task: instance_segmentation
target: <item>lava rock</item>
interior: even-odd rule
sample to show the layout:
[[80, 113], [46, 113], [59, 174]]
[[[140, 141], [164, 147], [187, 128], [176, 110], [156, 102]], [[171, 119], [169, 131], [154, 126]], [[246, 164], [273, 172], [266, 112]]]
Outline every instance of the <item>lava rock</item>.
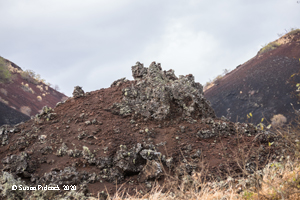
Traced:
[[123, 99], [121, 103], [115, 103], [112, 107], [115, 112], [121, 115], [126, 116], [130, 115], [139, 116], [149, 119], [162, 120], [168, 118], [175, 118], [188, 119], [192, 118], [194, 119], [212, 117], [212, 118], [216, 117], [214, 111], [210, 106], [210, 103], [203, 97], [203, 88], [201, 84], [194, 81], [194, 75], [181, 76], [178, 78], [174, 75], [174, 71], [163, 72], [160, 64], [152, 62], [148, 69], [138, 62], [135, 66], [132, 67], [132, 73], [135, 80], [137, 80], [136, 84], [123, 89]]
[[82, 88], [83, 87], [77, 86], [76, 87], [75, 85], [74, 90], [72, 94], [74, 98], [78, 98], [84, 96], [85, 94]]

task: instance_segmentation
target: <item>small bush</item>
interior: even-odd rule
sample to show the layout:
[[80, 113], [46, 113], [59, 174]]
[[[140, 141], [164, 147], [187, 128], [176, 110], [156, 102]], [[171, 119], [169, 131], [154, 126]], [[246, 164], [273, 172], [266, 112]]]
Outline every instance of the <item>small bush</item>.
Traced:
[[283, 124], [287, 122], [287, 121], [286, 117], [281, 114], [276, 114], [278, 115], [274, 115], [271, 119], [272, 125], [274, 127], [279, 127], [283, 125]]
[[33, 94], [36, 93], [31, 89], [33, 88], [29, 87], [29, 85], [27, 83], [25, 84], [24, 85], [22, 81], [22, 86], [21, 87], [24, 91], [29, 92]]
[[30, 107], [26, 106], [22, 106], [20, 109], [20, 111], [24, 114], [28, 116], [30, 116], [31, 112], [32, 111]]
[[42, 97], [41, 96], [37, 96], [37, 100], [40, 101], [42, 101]]
[[275, 49], [280, 46], [280, 44], [276, 42], [272, 42], [268, 44], [263, 46], [259, 51], [258, 53], [259, 55]]
[[30, 70], [24, 70], [26, 71], [22, 71], [20, 74], [23, 79], [28, 81], [29, 82], [33, 83], [34, 84], [38, 84], [38, 82], [35, 77], [36, 77], [36, 75], [34, 71]]
[[219, 84], [221, 79], [222, 79], [223, 76], [222, 75], [218, 75], [217, 77], [213, 79], [214, 84], [218, 85]]
[[[206, 82], [206, 84], [205, 84], [203, 89], [204, 91], [214, 86], [214, 85], [218, 85], [220, 84], [220, 80], [224, 77], [221, 75], [219, 75], [216, 77], [211, 81]], [[226, 72], [227, 74], [229, 70], [225, 69], [227, 70], [224, 70], [224, 74]]]
[[0, 97], [0, 102], [1, 102], [7, 105], [9, 104], [9, 102], [5, 100]]
[[9, 82], [11, 81], [11, 77], [12, 75], [8, 68], [8, 67], [5, 61], [1, 56], [0, 59], [0, 82], [4, 83]]
[[300, 33], [300, 29], [295, 28], [291, 28], [290, 33], [289, 31], [288, 35], [293, 35], [299, 33]]
[[42, 92], [44, 91], [43, 86], [44, 85], [39, 85], [35, 86], [39, 89], [40, 89], [41, 93]]
[[41, 83], [45, 84], [45, 80], [41, 78], [41, 76], [40, 75], [35, 73], [34, 71], [30, 70], [24, 70], [26, 71], [22, 71], [20, 74], [23, 79], [28, 81], [32, 83], [38, 85], [36, 84]]
[[0, 92], [6, 96], [7, 96], [7, 90], [3, 88], [0, 88]]

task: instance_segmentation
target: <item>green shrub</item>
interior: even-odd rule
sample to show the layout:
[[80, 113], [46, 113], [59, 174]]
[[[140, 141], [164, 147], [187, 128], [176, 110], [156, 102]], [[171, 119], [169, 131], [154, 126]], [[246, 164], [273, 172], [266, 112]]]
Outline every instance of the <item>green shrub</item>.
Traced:
[[288, 35], [293, 35], [299, 33], [300, 33], [300, 29], [295, 28], [291, 28], [290, 33], [289, 31]]
[[216, 85], [219, 85], [220, 81], [223, 77], [222, 75], [219, 75], [213, 79], [213, 83]]
[[9, 82], [11, 81], [11, 77], [12, 75], [8, 68], [6, 63], [4, 59], [1, 56], [0, 59], [0, 82], [5, 83]]
[[259, 50], [258, 54], [262, 54], [275, 49], [280, 46], [280, 44], [276, 42], [272, 42], [264, 46]]
[[23, 79], [28, 81], [34, 84], [38, 84], [38, 79], [37, 81], [36, 77], [40, 77], [36, 75], [34, 71], [30, 70], [24, 70], [26, 71], [22, 71], [20, 74]]

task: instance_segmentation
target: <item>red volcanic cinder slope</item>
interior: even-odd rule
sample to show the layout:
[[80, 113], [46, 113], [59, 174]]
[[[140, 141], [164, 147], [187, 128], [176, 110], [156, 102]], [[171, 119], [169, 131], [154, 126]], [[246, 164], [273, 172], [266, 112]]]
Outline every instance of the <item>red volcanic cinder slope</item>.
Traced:
[[[227, 173], [239, 175], [242, 171], [238, 164], [242, 153], [247, 151], [250, 156], [255, 152], [259, 153], [258, 164], [248, 158], [244, 169], [252, 172], [254, 166], [261, 169], [267, 161], [278, 157], [280, 152], [277, 145], [269, 146], [269, 143], [279, 140], [276, 135], [267, 131], [257, 130], [253, 124], [235, 123], [216, 118], [215, 113], [203, 95], [202, 85], [194, 81], [194, 75], [176, 76], [174, 70], [162, 71], [161, 64], [153, 62], [148, 68], [139, 62], [131, 68], [134, 81], [129, 81], [124, 78], [117, 80], [108, 88], [85, 93], [80, 87], [76, 87], [71, 98], [52, 109], [44, 107], [43, 112], [26, 122], [12, 127], [2, 128], [0, 154], [0, 172], [17, 180], [27, 181], [27, 186], [48, 185], [58, 186], [61, 190], [51, 194], [68, 196], [72, 195], [63, 190], [64, 185], [77, 185], [76, 193], [90, 194], [95, 197], [108, 193], [112, 196], [117, 192], [133, 195], [138, 191], [145, 194], [160, 184], [168, 183], [167, 178], [173, 176], [182, 181], [185, 174], [191, 175], [203, 171], [203, 166], [207, 166], [208, 174], [202, 176], [204, 180], [227, 179]], [[20, 198], [29, 199], [35, 192], [25, 191]], [[44, 191], [39, 197], [47, 199], [51, 193]], [[177, 183], [171, 182], [177, 189], [182, 182]], [[5, 198], [14, 195], [16, 191], [11, 191]]]
[[[57, 103], [67, 98], [64, 94], [60, 93], [44, 83], [45, 81], [39, 80], [34, 77], [35, 73], [31, 71], [24, 71], [18, 66], [12, 62], [1, 57], [1, 68], [0, 95], [0, 100], [1, 104], [0, 111], [1, 115], [0, 120], [0, 125], [5, 124], [15, 124], [28, 119], [32, 116], [38, 114], [43, 107], [46, 106], [55, 107], [56, 103]], [[7, 113], [15, 113], [9, 115]]]
[[258, 124], [264, 118], [269, 121], [275, 114], [283, 114], [290, 122], [295, 115], [294, 109], [298, 110], [300, 107], [298, 103], [296, 83], [300, 82], [298, 73], [300, 69], [300, 30], [298, 29], [287, 34], [275, 41], [270, 43], [259, 51], [257, 55], [245, 63], [239, 66], [221, 79], [218, 83], [204, 92], [205, 97], [210, 101], [215, 112], [218, 117], [226, 116], [233, 121], [238, 121], [243, 122], [247, 120], [247, 114], [251, 113], [252, 117], [248, 120]]

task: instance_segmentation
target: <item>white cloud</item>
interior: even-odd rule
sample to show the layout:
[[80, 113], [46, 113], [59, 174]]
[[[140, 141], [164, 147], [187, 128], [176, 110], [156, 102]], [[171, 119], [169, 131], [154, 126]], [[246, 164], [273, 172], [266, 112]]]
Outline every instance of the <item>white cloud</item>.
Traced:
[[253, 57], [262, 45], [276, 39], [278, 34], [286, 29], [297, 26], [300, 15], [300, 5], [293, 0], [240, 1], [236, 0], [211, 2], [207, 1], [189, 0], [185, 1], [175, 0], [160, 1], [156, 0], [116, 0], [112, 1], [92, 0], [81, 1], [77, 0], [55, 0], [47, 1], [33, 0], [29, 1], [18, 0], [14, 1], [0, 1], [0, 14], [5, 17], [0, 17], [0, 44], [2, 48], [0, 55], [9, 59], [25, 69], [31, 69], [53, 84], [58, 84], [63, 92], [70, 95], [75, 85], [81, 85], [87, 91], [109, 86], [115, 80], [125, 76], [131, 80], [131, 72], [130, 67], [137, 61], [143, 62], [147, 68], [152, 61], [161, 62], [163, 69], [175, 69], [176, 75], [192, 73], [202, 84], [218, 75], [226, 68], [231, 69]]

